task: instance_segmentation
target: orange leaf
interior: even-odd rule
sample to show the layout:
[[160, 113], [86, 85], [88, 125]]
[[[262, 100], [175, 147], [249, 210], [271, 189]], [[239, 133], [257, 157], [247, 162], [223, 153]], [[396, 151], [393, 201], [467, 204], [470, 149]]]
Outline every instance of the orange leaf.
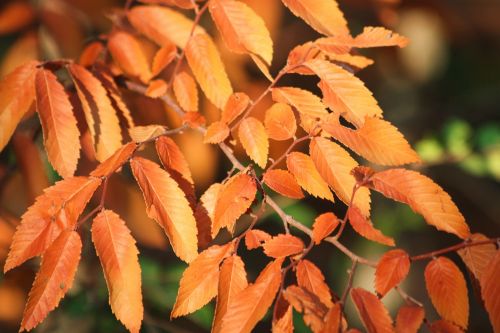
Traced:
[[295, 117], [293, 112], [291, 108], [288, 104], [280, 103], [276, 103], [270, 108], [266, 111], [265, 118], [265, 128], [269, 137], [275, 140], [288, 140], [294, 136], [297, 128]]
[[16, 2], [6, 3], [2, 8], [0, 15], [0, 34], [3, 35], [15, 32], [24, 27], [33, 21], [36, 16], [36, 14], [32, 4], [25, 2]]
[[231, 304], [223, 318], [220, 332], [243, 333], [250, 333], [256, 324], [263, 318], [274, 299], [281, 283], [281, 266], [283, 260], [279, 259], [269, 263], [259, 275], [255, 283], [249, 286], [237, 294], [237, 296]]
[[261, 57], [269, 66], [272, 60], [273, 50], [273, 42], [262, 18], [253, 11], [249, 6], [242, 2], [231, 0], [211, 0], [209, 7], [210, 13], [228, 48], [235, 53], [252, 53]]
[[329, 310], [327, 314], [326, 315], [324, 327], [322, 328], [321, 333], [338, 332], [339, 332], [342, 327], [342, 311], [341, 307], [339, 303], [335, 303]]
[[[356, 181], [351, 172], [358, 164], [349, 154], [348, 152], [334, 142], [324, 138], [317, 137], [311, 140], [309, 150], [310, 155], [318, 171], [322, 177], [329, 185], [340, 199], [348, 205], [350, 205], [353, 191]], [[356, 192], [353, 203], [362, 211], [363, 215], [370, 216], [370, 193], [368, 189], [364, 188], [359, 188]]]
[[208, 127], [204, 137], [204, 143], [218, 144], [218, 143], [222, 142], [229, 136], [230, 132], [230, 130], [227, 124], [221, 121], [215, 121]]
[[333, 305], [330, 289], [326, 283], [324, 276], [319, 268], [314, 264], [308, 260], [304, 259], [297, 264], [296, 268], [296, 272], [297, 282], [300, 287], [304, 288], [317, 296], [322, 303], [328, 308], [331, 308]]
[[296, 311], [303, 314], [304, 323], [310, 327], [313, 332], [319, 332], [324, 325], [324, 319], [329, 309], [321, 302], [317, 296], [306, 289], [294, 285], [289, 286], [283, 293], [284, 298], [291, 304]]
[[236, 222], [236, 220], [248, 210], [255, 198], [257, 190], [255, 180], [251, 177], [249, 175], [241, 173], [230, 178], [219, 191], [217, 197], [217, 201], [214, 212], [214, 218], [212, 226], [212, 236], [215, 237], [221, 228], [225, 227], [229, 230], [232, 231]]
[[89, 67], [95, 64], [97, 61], [102, 55], [104, 50], [104, 46], [101, 41], [95, 41], [88, 44], [87, 44], [81, 53], [77, 63], [85, 67]]
[[115, 315], [127, 328], [130, 332], [139, 332], [143, 316], [143, 309], [141, 287], [141, 270], [138, 260], [138, 251], [134, 240], [124, 222], [118, 215], [109, 210], [102, 210], [94, 219], [92, 225], [92, 240], [94, 244], [104, 272], [107, 285], [109, 292], [109, 301], [112, 310]]
[[267, 170], [263, 177], [263, 181], [272, 189], [281, 195], [289, 197], [295, 199], [300, 199], [304, 197], [304, 195], [300, 187], [295, 179], [291, 173], [285, 170], [277, 169]]
[[190, 112], [194, 112], [198, 111], [198, 91], [194, 80], [191, 75], [186, 72], [182, 71], [175, 76], [173, 84], [174, 93], [179, 104], [185, 111]]
[[157, 125], [148, 125], [144, 126], [136, 126], [130, 129], [129, 133], [132, 140], [137, 143], [146, 142], [153, 140], [162, 135], [165, 134], [166, 130], [167, 130], [165, 126]]
[[404, 250], [398, 249], [392, 250], [385, 253], [379, 261], [376, 268], [375, 277], [375, 289], [382, 297], [394, 287], [401, 283], [406, 277], [410, 268], [410, 260], [408, 255]]
[[24, 330], [28, 331], [37, 326], [40, 322], [44, 320], [48, 313], [57, 307], [60, 301], [71, 287], [77, 268], [80, 258], [82, 245], [80, 237], [76, 231], [65, 230], [59, 236], [47, 250], [42, 260], [39, 272], [37, 274], [31, 290], [29, 294], [21, 325], [20, 331]]
[[127, 162], [136, 150], [138, 145], [134, 142], [130, 142], [123, 146], [107, 159], [96, 167], [90, 174], [91, 176], [98, 177], [108, 177], [119, 169], [123, 164]]
[[322, 126], [325, 131], [361, 156], [372, 162], [382, 165], [399, 165], [420, 162], [418, 154], [414, 151], [401, 133], [393, 125], [386, 121], [378, 118], [366, 118], [365, 123], [357, 130], [353, 130], [343, 126], [336, 120], [325, 122]]
[[141, 44], [133, 35], [124, 31], [117, 30], [111, 33], [108, 39], [107, 47], [113, 58], [125, 73], [130, 76], [138, 78], [143, 82], [148, 82], [152, 75], [148, 60]]
[[250, 100], [247, 94], [240, 92], [236, 92], [231, 95], [228, 100], [221, 114], [221, 121], [227, 124], [229, 124], [245, 111], [249, 104]]
[[187, 124], [190, 128], [195, 129], [200, 128], [198, 127], [203, 126], [206, 124], [206, 120], [204, 116], [200, 113], [196, 111], [194, 112], [185, 112], [182, 116], [182, 124]]
[[43, 69], [39, 69], [36, 74], [35, 84], [37, 107], [41, 122], [44, 136], [44, 144], [49, 160], [59, 174], [64, 178], [71, 177], [75, 172], [80, 154], [80, 147], [79, 134], [76, 119], [73, 113], [73, 109], [63, 86], [57, 80], [56, 76], [51, 72]]
[[425, 315], [424, 309], [421, 306], [405, 305], [399, 309], [396, 320], [396, 333], [417, 333], [424, 319]]
[[353, 41], [353, 47], [361, 48], [365, 48], [387, 46], [396, 46], [403, 47], [407, 46], [409, 41], [407, 38], [400, 35], [382, 27], [364, 27], [363, 32], [355, 37]]
[[369, 333], [395, 332], [392, 324], [392, 320], [387, 310], [381, 301], [373, 294], [361, 288], [353, 288], [351, 291], [351, 297], [355, 305], [359, 315], [362, 320], [363, 324]]
[[[460, 256], [468, 268], [479, 281], [481, 281], [483, 273], [487, 268], [489, 263], [494, 257], [497, 251], [495, 245], [491, 243], [486, 244], [468, 247], [458, 250], [457, 252]], [[470, 239], [474, 242], [488, 240], [488, 238], [482, 234], [476, 233], [471, 235]]]
[[332, 233], [336, 228], [339, 224], [339, 220], [335, 214], [328, 212], [320, 215], [316, 218], [313, 225], [312, 238], [315, 244], [320, 244], [321, 241]]
[[500, 286], [499, 282], [500, 270], [500, 251], [497, 250], [495, 255], [483, 272], [481, 280], [481, 293], [484, 304], [489, 316], [494, 332], [500, 332]]
[[375, 229], [371, 221], [364, 217], [360, 210], [355, 206], [350, 206], [348, 214], [349, 221], [354, 230], [362, 236], [370, 240], [386, 245], [391, 246], [395, 246], [394, 240], [390, 237], [383, 235], [379, 229]]
[[303, 241], [299, 238], [289, 234], [280, 234], [268, 240], [263, 244], [264, 253], [270, 257], [277, 258], [281, 258], [297, 254], [304, 250], [304, 245]]
[[284, 315], [280, 318], [272, 323], [272, 333], [293, 333], [294, 331], [293, 320], [293, 310], [292, 306], [289, 305]]
[[157, 139], [155, 143], [156, 148], [157, 152], [162, 164], [167, 171], [174, 177], [173, 173], [176, 172], [191, 184], [194, 184], [189, 166], [187, 161], [184, 155], [174, 140], [166, 136], [162, 136]]
[[151, 98], [158, 98], [166, 94], [168, 87], [167, 83], [164, 80], [160, 79], [155, 79], [157, 80], [152, 80], [149, 84], [145, 92], [145, 95]]
[[[76, 87], [93, 141], [96, 146], [96, 157], [99, 161], [103, 161], [114, 153], [118, 149], [122, 146], [121, 130], [119, 124], [119, 120], [106, 91], [101, 82], [82, 66], [75, 64], [68, 65], [68, 67]], [[98, 124], [95, 123], [94, 115], [98, 115]]]
[[217, 291], [219, 279], [219, 267], [224, 258], [228, 257], [234, 249], [234, 243], [232, 242], [222, 246], [214, 245], [203, 251], [191, 262], [189, 266], [184, 272], [181, 279], [177, 297], [171, 315], [172, 318], [182, 316], [196, 311], [210, 301], [213, 297], [217, 295]]
[[12, 72], [3, 78], [0, 82], [0, 122], [1, 126], [0, 137], [0, 152], [8, 142], [18, 124], [24, 115], [29, 109], [35, 99], [35, 93], [34, 84], [37, 62], [31, 61], [18, 67]]
[[292, 73], [296, 73], [304, 75], [313, 75], [314, 73], [310, 69], [300, 66], [305, 62], [312, 59], [318, 58], [325, 59], [324, 55], [316, 50], [317, 44], [310, 41], [303, 44], [300, 44], [294, 47], [289, 53], [287, 59], [287, 70]]
[[302, 89], [293, 87], [281, 87], [277, 88], [272, 88], [272, 97], [275, 102], [287, 103], [295, 108], [299, 113], [316, 118], [322, 118], [329, 114], [325, 106], [322, 102], [320, 98], [307, 90]]
[[161, 47], [156, 53], [153, 59], [152, 66], [152, 75], [155, 76], [159, 75], [172, 61], [176, 58], [177, 50], [176, 46], [172, 43], [168, 43]]
[[261, 230], [255, 229], [251, 229], [246, 232], [245, 237], [245, 244], [248, 250], [250, 250], [255, 249], [259, 247], [266, 241], [272, 238], [271, 237], [268, 233], [267, 233]]
[[289, 153], [286, 161], [288, 170], [293, 174], [298, 183], [302, 188], [313, 196], [329, 200], [334, 202], [333, 196], [328, 186], [322, 178], [315, 166], [313, 160], [308, 155], [298, 152]]
[[358, 127], [363, 125], [366, 117], [378, 117], [382, 115], [382, 112], [371, 92], [367, 89], [362, 81], [349, 72], [342, 68], [325, 60], [310, 60], [304, 65], [318, 75], [321, 80], [319, 85], [323, 94], [323, 100], [329, 108], [339, 114]]
[[348, 34], [349, 33], [346, 21], [342, 12], [339, 8], [336, 0], [317, 0], [313, 1], [305, 0], [281, 0], [292, 12], [292, 13], [301, 18], [314, 29], [320, 33], [326, 35]]
[[464, 331], [457, 326], [445, 320], [438, 320], [436, 321], [435, 321], [429, 325], [429, 329], [431, 333], [463, 333]]
[[260, 121], [252, 117], [248, 117], [242, 120], [238, 130], [239, 138], [248, 156], [262, 168], [266, 167], [269, 148], [269, 143], [267, 134], [263, 125]]
[[465, 329], [467, 327], [469, 312], [469, 307], [466, 282], [459, 268], [449, 259], [445, 257], [439, 257], [429, 263], [425, 269], [425, 280], [428, 293], [434, 306], [441, 317], [460, 326]]
[[463, 239], [470, 237], [470, 232], [464, 218], [447, 193], [438, 185], [429, 178], [414, 171], [402, 169], [390, 169], [385, 171], [379, 172], [372, 176], [369, 186], [385, 196], [394, 200], [408, 204], [414, 211], [422, 215], [428, 223], [440, 230], [452, 233]]
[[196, 79], [207, 98], [219, 109], [223, 109], [228, 99], [233, 92], [230, 82], [228, 78], [218, 50], [211, 38], [207, 35], [203, 34], [199, 34], [192, 37], [186, 47], [186, 59]]
[[191, 262], [197, 256], [197, 233], [196, 224], [191, 207], [183, 192], [167, 172], [160, 168], [158, 164], [140, 157], [136, 157], [131, 159], [130, 163], [132, 171], [143, 193], [147, 208], [147, 212], [148, 216], [156, 221], [163, 228], [169, 239], [175, 254], [181, 259], [187, 262]]
[[220, 274], [219, 278], [217, 302], [212, 327], [212, 333], [221, 333], [221, 327], [224, 316], [233, 305], [237, 298], [240, 292], [247, 288], [248, 284], [244, 264], [240, 257], [236, 255], [234, 255], [225, 259], [220, 269]]
[[[162, 46], [168, 45], [174, 43], [181, 48], [185, 47], [190, 35], [194, 22], [177, 11], [161, 6], [136, 6], [127, 11], [127, 16], [133, 27], [150, 39]], [[198, 25], [194, 31], [194, 35], [205, 34], [204, 29]]]
[[4, 273], [31, 258], [43, 254], [46, 250], [64, 229], [73, 228], [82, 212], [95, 191], [102, 181], [98, 178], [72, 177], [58, 182], [54, 185], [44, 190], [43, 194], [36, 198], [35, 203], [24, 213], [13, 237], [10, 249], [4, 268]]
[[363, 56], [358, 55], [344, 54], [329, 54], [328, 57], [331, 61], [333, 61], [337, 63], [342, 63], [347, 64], [354, 67], [358, 69], [363, 69], [374, 63], [375, 62], [371, 59]]
[[215, 209], [220, 191], [224, 186], [220, 183], [214, 183], [209, 187], [201, 197], [200, 200], [202, 202], [203, 206], [206, 210], [208, 215], [213, 222], [215, 214]]

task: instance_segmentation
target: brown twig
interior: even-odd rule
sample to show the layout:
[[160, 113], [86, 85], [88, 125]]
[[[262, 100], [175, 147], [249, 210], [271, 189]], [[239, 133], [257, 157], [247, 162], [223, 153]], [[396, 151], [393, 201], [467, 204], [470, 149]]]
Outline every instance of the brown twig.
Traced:
[[412, 261], [416, 261], [420, 260], [429, 259], [449, 252], [453, 252], [464, 248], [469, 247], [487, 244], [499, 242], [500, 241], [500, 237], [496, 238], [492, 238], [487, 240], [475, 241], [466, 240], [460, 243], [449, 247], [419, 255], [413, 256], [409, 259]]
[[416, 305], [423, 308], [423, 304], [412, 297], [402, 290], [400, 286], [399, 286], [394, 287], [394, 288], [408, 305]]
[[353, 285], [353, 281], [358, 262], [355, 258], [352, 262], [352, 264], [351, 268], [347, 271], [349, 275], [347, 284], [345, 289], [343, 293], [341, 298], [340, 303], [342, 306], [344, 305], [348, 295]]

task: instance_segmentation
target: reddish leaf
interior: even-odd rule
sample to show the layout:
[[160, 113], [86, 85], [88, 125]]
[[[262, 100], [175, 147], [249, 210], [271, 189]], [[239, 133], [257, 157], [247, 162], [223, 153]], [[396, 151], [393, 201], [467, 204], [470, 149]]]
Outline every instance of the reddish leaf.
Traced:
[[[487, 268], [489, 263], [494, 257], [497, 251], [495, 245], [491, 243], [480, 245], [475, 246], [467, 247], [457, 251], [460, 256], [468, 268], [479, 281], [481, 281], [483, 273]], [[479, 233], [474, 233], [476, 234], [472, 234], [470, 238], [472, 242], [484, 241], [489, 239], [487, 237]]]
[[141, 270], [138, 260], [138, 251], [134, 240], [124, 222], [118, 215], [109, 210], [102, 210], [94, 219], [92, 226], [92, 240], [94, 244], [104, 272], [109, 292], [109, 301], [112, 310], [115, 315], [127, 328], [130, 332], [139, 332], [143, 316], [143, 309], [141, 287]]
[[242, 92], [236, 92], [231, 95], [225, 105], [224, 109], [221, 114], [221, 121], [227, 124], [229, 124], [245, 111], [250, 102], [248, 95]]
[[182, 152], [173, 139], [166, 136], [162, 136], [155, 141], [156, 149], [163, 166], [167, 170], [172, 174], [172, 171], [177, 172], [186, 180], [191, 184], [194, 184], [189, 166], [187, 161]]
[[284, 315], [280, 318], [272, 323], [272, 333], [293, 333], [294, 331], [293, 318], [293, 310], [292, 306], [289, 305]]
[[495, 255], [491, 261], [489, 262], [487, 268], [483, 272], [481, 280], [481, 294], [492, 325], [495, 332], [500, 332], [500, 287], [499, 283], [500, 269], [500, 251], [497, 250]]
[[175, 76], [173, 84], [173, 88], [176, 98], [183, 110], [190, 112], [194, 112], [198, 111], [198, 91], [194, 80], [191, 75], [190, 75], [184, 71], [182, 71]]
[[319, 244], [322, 240], [331, 234], [339, 224], [339, 220], [332, 212], [328, 212], [318, 216], [315, 220], [313, 225], [312, 238], [315, 244]]
[[342, 326], [342, 311], [341, 307], [339, 303], [335, 303], [329, 310], [327, 314], [326, 315], [324, 327], [322, 329], [320, 333], [338, 332], [341, 330]]
[[266, 111], [265, 120], [265, 128], [268, 135], [271, 139], [278, 140], [287, 140], [294, 137], [297, 127], [295, 117], [293, 112], [291, 108], [288, 104], [280, 103], [276, 103]]
[[430, 324], [429, 328], [431, 333], [461, 333], [464, 331], [457, 326], [445, 320], [438, 320]]
[[319, 268], [311, 262], [303, 258], [296, 267], [296, 272], [297, 282], [300, 287], [304, 288], [317, 296], [322, 303], [328, 308], [330, 308], [334, 305], [331, 299], [331, 294], [330, 289], [326, 283], [324, 276]]
[[259, 275], [254, 283], [239, 293], [231, 304], [223, 318], [220, 332], [250, 333], [256, 324], [263, 318], [274, 299], [281, 283], [281, 266], [283, 260], [279, 259], [268, 264], [264, 270]]
[[421, 306], [405, 305], [399, 309], [396, 320], [396, 333], [417, 333], [424, 319], [425, 315], [424, 309]]
[[329, 309], [322, 303], [316, 295], [303, 288], [291, 284], [283, 293], [284, 298], [293, 306], [296, 311], [303, 314], [304, 322], [311, 328], [313, 332], [319, 332], [322, 328], [324, 324], [324, 319]]
[[21, 325], [20, 331], [24, 330], [28, 331], [35, 327], [44, 320], [48, 313], [58, 306], [60, 301], [71, 287], [79, 263], [82, 245], [80, 237], [76, 231], [64, 231], [59, 236], [47, 250], [41, 264], [40, 269], [36, 276], [33, 286], [29, 294]]
[[184, 272], [180, 281], [180, 285], [177, 297], [170, 317], [179, 317], [196, 311], [210, 301], [213, 297], [217, 295], [217, 288], [219, 280], [219, 267], [224, 258], [228, 257], [234, 249], [234, 243], [232, 242], [222, 246], [214, 245], [203, 251], [191, 262], [189, 266]]
[[107, 159], [96, 167], [90, 174], [91, 176], [98, 177], [107, 177], [118, 170], [121, 166], [129, 160], [137, 148], [137, 144], [134, 142], [130, 142], [123, 146]]
[[375, 277], [375, 289], [382, 297], [389, 291], [403, 281], [406, 277], [410, 268], [410, 262], [409, 255], [404, 250], [398, 249], [392, 250], [385, 253], [379, 261], [376, 268]]
[[268, 240], [263, 244], [263, 248], [266, 255], [275, 258], [281, 258], [292, 255], [300, 253], [304, 250], [304, 244], [301, 239], [292, 235], [288, 234], [280, 234]]
[[300, 187], [295, 179], [292, 174], [285, 170], [277, 169], [272, 169], [267, 171], [263, 176], [263, 180], [265, 184], [278, 193], [285, 196], [295, 199], [300, 199], [304, 197], [304, 195]]
[[459, 268], [449, 259], [445, 257], [439, 257], [429, 263], [425, 269], [425, 280], [427, 289], [432, 302], [437, 311], [442, 318], [454, 323], [463, 328], [467, 328], [469, 312], [469, 307], [466, 282]]
[[271, 239], [271, 235], [261, 230], [255, 229], [251, 229], [246, 232], [245, 237], [245, 244], [248, 250], [250, 250], [255, 249], [259, 247], [265, 242], [270, 239]]
[[359, 315], [363, 322], [363, 324], [369, 333], [394, 332], [394, 329], [392, 325], [392, 320], [387, 310], [381, 301], [373, 294], [361, 288], [353, 288], [351, 291], [351, 297], [355, 305]]
[[390, 237], [384, 235], [377, 229], [375, 229], [371, 221], [365, 218], [358, 208], [352, 205], [349, 209], [348, 215], [349, 221], [354, 230], [362, 236], [370, 240], [386, 245], [391, 246], [395, 245], [394, 239]]
[[254, 117], [247, 117], [240, 123], [238, 131], [239, 138], [248, 156], [262, 168], [266, 167], [269, 148], [268, 136], [262, 123]]
[[233, 305], [241, 291], [247, 288], [248, 284], [244, 264], [240, 257], [236, 255], [234, 255], [226, 259], [225, 259], [220, 269], [217, 301], [214, 318], [212, 326], [212, 332], [217, 333], [221, 332], [222, 321], [225, 315]]
[[237, 219], [248, 210], [255, 198], [256, 192], [257, 190], [255, 181], [253, 178], [246, 174], [241, 173], [234, 176], [228, 180], [220, 190], [217, 197], [217, 202], [215, 206], [214, 217], [212, 228], [212, 236], [215, 237], [221, 228], [225, 227], [232, 231]]
[[309, 193], [316, 197], [327, 199], [333, 202], [334, 198], [327, 185], [320, 175], [314, 164], [313, 160], [308, 155], [298, 152], [293, 152], [287, 155], [287, 169], [292, 173], [300, 186]]

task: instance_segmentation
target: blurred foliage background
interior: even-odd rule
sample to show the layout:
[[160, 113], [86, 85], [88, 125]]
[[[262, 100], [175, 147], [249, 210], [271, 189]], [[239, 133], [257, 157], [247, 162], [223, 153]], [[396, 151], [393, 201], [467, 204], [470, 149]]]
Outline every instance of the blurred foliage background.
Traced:
[[[500, 19], [500, 2], [491, 0], [339, 0], [353, 34], [360, 32], [363, 26], [383, 25], [410, 38], [411, 44], [405, 49], [378, 49], [364, 54], [375, 59], [375, 64], [358, 73], [377, 98], [387, 118], [401, 130], [426, 162], [413, 167], [428, 175], [449, 192], [465, 216], [472, 230], [491, 236], [498, 236], [500, 220]], [[113, 9], [123, 7], [123, 0], [54, 0], [10, 1], [2, 0], [0, 6], [0, 78], [28, 59], [77, 58], [85, 45], [109, 30]], [[141, 194], [132, 181], [129, 170], [124, 170], [123, 174], [112, 178], [106, 205], [120, 214], [130, 227], [140, 246], [145, 310], [142, 332], [209, 332], [214, 308], [213, 302], [189, 317], [169, 321], [169, 315], [185, 265], [173, 256], [160, 229], [146, 216]], [[0, 154], [0, 262], [4, 260], [13, 233], [21, 215], [43, 189], [59, 179], [48, 163], [42, 149], [40, 128], [36, 117], [30, 116], [21, 124], [11, 142]], [[123, 332], [124, 328], [115, 320], [108, 305], [106, 288], [100, 267], [91, 243], [87, 226], [83, 229], [84, 251], [74, 286], [59, 306], [35, 332]], [[455, 244], [457, 240], [428, 226], [408, 208], [374, 195], [372, 220], [385, 233], [397, 239], [399, 245], [413, 255]], [[288, 53], [295, 45], [317, 37], [315, 32], [285, 9], [279, 0], [242, 0], [263, 16], [275, 42], [272, 74], [284, 64]], [[39, 263], [34, 260], [0, 277], [0, 332], [17, 332], [27, 294]], [[204, 146], [197, 134], [189, 132], [176, 138], [190, 162], [199, 195], [213, 182], [224, 178], [231, 165], [212, 147]], [[216, 36], [235, 91], [245, 91], [253, 98], [268, 84], [247, 57], [231, 54]], [[350, 261], [331, 246], [324, 244], [315, 248], [308, 257], [322, 268], [333, 291], [340, 295], [346, 283]], [[126, 98], [137, 124], [163, 123], [172, 125], [179, 121], [161, 102], [128, 93]], [[280, 204], [299, 220], [310, 224], [319, 213], [331, 210], [342, 217], [346, 207], [310, 200], [298, 202], [281, 199]], [[437, 317], [426, 294], [423, 278], [423, 262], [414, 264], [404, 286], [409, 293], [426, 304], [427, 318], [434, 321]], [[345, 232], [343, 242], [356, 252], [376, 259], [385, 248], [356, 236], [353, 232]], [[470, 332], [490, 332], [491, 328], [477, 295], [469, 291], [471, 310]], [[265, 256], [258, 250], [247, 252], [242, 251], [251, 281], [266, 262]], [[373, 289], [372, 269], [362, 267], [356, 274], [354, 285]], [[290, 76], [283, 79], [282, 84], [304, 87], [318, 92], [315, 82], [303, 77]], [[276, 233], [280, 231], [279, 219], [269, 212], [257, 227]], [[392, 291], [383, 300], [393, 314], [403, 301]], [[95, 166], [96, 162], [82, 157], [77, 174], [86, 174]], [[218, 118], [218, 111], [205, 102], [202, 111], [210, 122]], [[362, 328], [351, 303], [347, 303], [347, 314], [352, 324]], [[275, 143], [271, 155], [279, 155], [288, 144]], [[271, 330], [268, 319], [256, 328], [257, 333]], [[296, 332], [309, 332], [300, 319], [296, 317]], [[201, 23], [216, 34], [207, 15]], [[254, 112], [262, 114], [270, 104], [269, 100]], [[153, 53], [156, 47], [144, 39], [144, 45]], [[455, 254], [451, 258], [466, 270]]]

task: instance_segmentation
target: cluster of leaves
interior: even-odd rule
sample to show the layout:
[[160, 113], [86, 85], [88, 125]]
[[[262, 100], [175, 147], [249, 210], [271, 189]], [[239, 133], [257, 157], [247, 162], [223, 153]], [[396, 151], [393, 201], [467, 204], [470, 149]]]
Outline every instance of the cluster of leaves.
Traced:
[[[431, 259], [425, 270], [425, 283], [433, 304], [442, 319], [428, 324], [432, 332], [460, 332], [468, 327], [469, 302], [465, 280], [457, 266], [442, 254], [458, 251], [481, 290], [481, 295], [495, 331], [500, 331], [500, 289], [497, 282], [500, 275], [500, 255], [494, 243], [498, 240], [470, 233], [466, 221], [448, 194], [428, 177], [402, 167], [378, 171], [359, 165], [344, 146], [373, 164], [396, 166], [419, 162], [419, 157], [396, 127], [382, 117], [382, 111], [373, 95], [353, 73], [374, 62], [356, 52], [364, 48], [407, 45], [407, 39], [382, 27], [368, 27], [355, 37], [350, 34], [345, 18], [334, 0], [281, 0], [286, 7], [325, 37], [299, 45], [291, 51], [285, 65], [274, 78], [268, 68], [272, 61], [273, 44], [264, 22], [248, 5], [236, 0], [141, 0], [147, 4], [132, 6], [129, 0], [124, 11], [115, 13], [113, 30], [100, 41], [89, 44], [78, 61], [59, 60], [25, 63], [0, 82], [0, 150], [5, 147], [21, 119], [30, 116], [30, 107], [35, 101], [43, 132], [45, 149], [51, 165], [64, 178], [45, 191], [21, 218], [4, 268], [5, 272], [34, 257], [42, 256], [41, 266], [32, 286], [20, 330], [32, 330], [54, 309], [71, 286], [82, 253], [81, 226], [91, 220], [91, 237], [105, 273], [112, 312], [132, 332], [139, 332], [143, 316], [140, 269], [136, 244], [125, 222], [114, 212], [105, 208], [108, 179], [128, 164], [143, 194], [148, 216], [162, 227], [177, 257], [190, 264], [183, 274], [171, 317], [183, 316], [197, 310], [216, 297], [217, 303], [212, 328], [213, 332], [250, 332], [274, 303], [272, 332], [293, 332], [292, 311], [302, 313], [305, 323], [315, 332], [358, 331], [349, 327], [342, 310], [349, 294], [368, 332], [416, 332], [424, 321], [425, 311], [420, 303], [400, 289], [413, 261]], [[338, 241], [348, 224], [363, 238], [393, 247], [397, 242], [377, 229], [370, 220], [370, 189], [409, 206], [435, 228], [458, 236], [463, 242], [448, 248], [412, 257], [402, 249], [388, 250], [377, 263], [357, 255]], [[224, 182], [212, 184], [198, 200], [188, 163], [170, 135], [190, 130], [202, 132], [206, 144], [217, 145], [234, 165]], [[198, 22], [208, 10], [229, 51], [249, 55], [271, 84], [255, 101], [243, 92], [234, 92], [215, 43]], [[169, 129], [161, 125], [135, 126], [132, 115], [121, 96], [121, 88], [161, 99], [184, 120], [181, 127]], [[353, 262], [346, 291], [339, 298], [330, 290], [320, 269], [305, 257], [314, 246], [326, 241], [348, 256]], [[348, 206], [343, 219], [329, 212], [316, 217], [312, 230], [285, 213], [274, 200], [270, 192], [300, 200], [307, 194], [333, 203], [336, 197]], [[252, 284], [247, 278], [245, 264], [237, 252], [242, 239], [248, 250], [261, 249], [271, 259]], [[88, 135], [95, 159], [101, 163], [87, 176], [75, 176], [81, 149], [80, 130]], [[317, 76], [322, 97], [294, 86], [276, 86], [281, 78], [290, 73]], [[274, 236], [254, 227], [268, 206], [282, 218], [284, 231]], [[351, 285], [358, 264], [376, 267], [374, 283], [376, 294]], [[221, 110], [220, 119], [207, 126], [199, 110], [198, 85], [209, 102]], [[398, 311], [395, 324], [380, 299], [395, 288], [407, 303]], [[149, 62], [138, 40], [140, 34], [159, 45], [153, 61]], [[270, 142], [292, 140], [282, 156], [269, 163]], [[274, 102], [261, 121], [251, 113], [269, 94]], [[143, 147], [154, 142], [161, 165], [139, 155]], [[230, 148], [239, 141], [253, 164], [243, 165]], [[99, 206], [80, 217], [97, 189], [102, 188]], [[253, 217], [249, 226], [236, 236], [238, 219], [247, 214]], [[85, 118], [79, 129], [73, 110], [77, 104]], [[289, 231], [291, 226], [310, 238], [309, 245]], [[217, 236], [225, 228], [234, 236], [223, 244]], [[309, 153], [296, 152], [297, 144], [308, 141]], [[194, 22], [174, 7], [194, 11]], [[76, 90], [76, 98], [71, 100], [63, 82]], [[288, 272], [295, 272], [294, 283], [286, 285]], [[276, 168], [284, 161], [287, 169]]]

